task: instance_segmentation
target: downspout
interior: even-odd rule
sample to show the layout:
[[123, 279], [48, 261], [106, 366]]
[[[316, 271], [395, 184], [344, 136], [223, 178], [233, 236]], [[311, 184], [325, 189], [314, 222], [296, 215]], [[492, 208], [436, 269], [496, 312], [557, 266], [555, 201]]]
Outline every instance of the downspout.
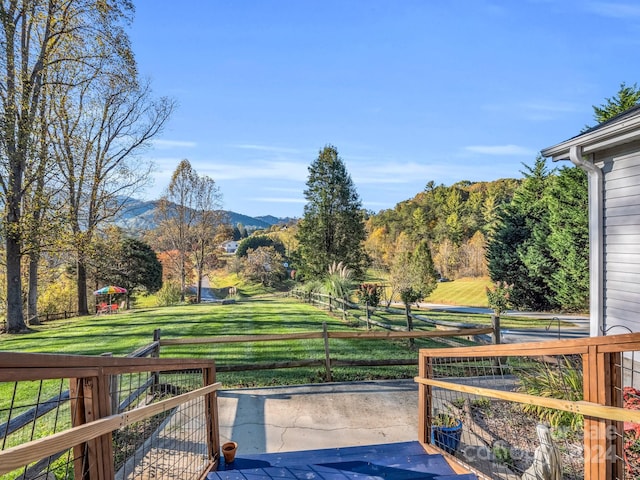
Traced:
[[604, 313], [604, 235], [603, 212], [603, 174], [601, 169], [592, 162], [583, 159], [582, 146], [576, 145], [570, 147], [569, 158], [573, 164], [587, 172], [588, 176], [589, 212], [589, 232], [590, 248], [589, 252], [590, 280], [590, 337], [605, 335], [606, 329]]

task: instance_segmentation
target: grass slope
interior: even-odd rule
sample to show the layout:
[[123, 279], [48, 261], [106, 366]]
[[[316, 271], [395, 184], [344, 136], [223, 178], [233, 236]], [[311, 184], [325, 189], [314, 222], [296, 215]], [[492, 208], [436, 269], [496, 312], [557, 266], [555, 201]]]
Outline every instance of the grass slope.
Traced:
[[[325, 321], [329, 330], [353, 330], [353, 326], [310, 305], [301, 303], [296, 300], [271, 296], [246, 300], [230, 305], [212, 304], [188, 305], [160, 308], [149, 308], [109, 315], [86, 317], [51, 322], [34, 328], [34, 333], [13, 335], [0, 335], [0, 350], [9, 351], [98, 355], [108, 351], [120, 357], [151, 342], [154, 329], [160, 328], [162, 338], [176, 338], [320, 331]], [[324, 345], [322, 340], [299, 340], [283, 342], [172, 346], [162, 347], [161, 357], [195, 357], [214, 358], [219, 365], [286, 361], [300, 359], [324, 359]], [[407, 341], [361, 340], [335, 340], [330, 341], [331, 358], [351, 359], [362, 358], [380, 359], [417, 357], [417, 352], [409, 348]], [[219, 378], [226, 386], [246, 386], [276, 384], [295, 384], [323, 381], [324, 368], [297, 368], [220, 374]], [[334, 380], [359, 380], [379, 378], [409, 378], [417, 374], [417, 367], [390, 367], [335, 369]], [[418, 347], [447, 346], [436, 342], [423, 340], [416, 342]]]
[[441, 282], [430, 296], [424, 299], [424, 302], [440, 304], [487, 307], [486, 287], [493, 285], [487, 276], [482, 278], [465, 278], [459, 279], [449, 282]]

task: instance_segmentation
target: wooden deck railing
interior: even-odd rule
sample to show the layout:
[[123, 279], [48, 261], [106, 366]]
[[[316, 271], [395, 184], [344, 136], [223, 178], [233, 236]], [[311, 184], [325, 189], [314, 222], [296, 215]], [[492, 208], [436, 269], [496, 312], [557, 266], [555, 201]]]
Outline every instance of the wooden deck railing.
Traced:
[[[572, 415], [582, 415], [584, 419], [582, 442], [584, 461], [584, 479], [603, 480], [636, 478], [638, 465], [631, 463], [629, 452], [625, 450], [625, 433], [623, 424], [640, 426], [640, 411], [624, 407], [623, 392], [637, 392], [638, 385], [631, 385], [638, 376], [633, 352], [640, 351], [640, 332], [632, 334], [548, 342], [470, 347], [451, 349], [422, 349], [419, 355], [419, 376], [415, 379], [419, 384], [419, 440], [429, 449], [437, 449], [432, 443], [432, 424], [436, 413], [457, 411], [463, 418], [465, 406], [470, 414], [469, 404], [484, 405], [497, 401], [505, 410], [507, 402], [520, 404], [544, 414], [547, 408], [552, 412], [567, 412]], [[524, 393], [522, 378], [539, 373], [534, 367], [541, 364], [557, 366], [560, 377], [569, 364], [581, 369], [582, 399], [567, 399], [562, 391], [547, 392], [548, 397]], [[473, 461], [462, 453], [448, 459], [473, 467]], [[475, 421], [468, 415], [469, 424]], [[491, 476], [492, 472], [483, 471], [484, 474]], [[527, 363], [532, 359], [539, 363]], [[510, 419], [506, 418], [507, 429]]]
[[[30, 478], [50, 472], [60, 477], [93, 480], [114, 478], [117, 469], [125, 469], [130, 457], [142, 448], [142, 456], [151, 454], [142, 446], [151, 441], [158, 456], [160, 450], [155, 433], [165, 423], [171, 426], [172, 412], [178, 409], [188, 412], [189, 418], [201, 418], [200, 431], [191, 432], [198, 437], [171, 439], [176, 442], [201, 443], [200, 462], [190, 462], [189, 469], [180, 478], [198, 478], [218, 463], [220, 443], [219, 438], [216, 393], [220, 385], [215, 382], [215, 367], [212, 361], [186, 359], [122, 358], [0, 352], [0, 386], [3, 395], [0, 404], [1, 444], [0, 457], [0, 475], [10, 473], [10, 478]], [[20, 435], [11, 426], [17, 412], [31, 411], [34, 404], [37, 410], [31, 417], [30, 436]], [[42, 401], [44, 391], [54, 388], [62, 392], [67, 385], [69, 393]], [[125, 439], [135, 437], [138, 443], [123, 446], [113, 439], [117, 436]], [[141, 386], [146, 393], [141, 395]], [[41, 415], [44, 410], [51, 413]]]

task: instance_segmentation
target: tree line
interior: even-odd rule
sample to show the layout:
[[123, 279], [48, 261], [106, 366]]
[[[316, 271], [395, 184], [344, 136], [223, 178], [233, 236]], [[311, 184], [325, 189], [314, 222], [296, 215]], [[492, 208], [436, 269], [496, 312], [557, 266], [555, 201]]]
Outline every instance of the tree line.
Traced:
[[0, 91], [0, 189], [3, 207], [2, 228], [6, 282], [6, 317], [8, 331], [17, 332], [26, 329], [24, 302], [29, 322], [37, 322], [38, 289], [41, 264], [54, 271], [71, 262], [76, 280], [77, 311], [88, 314], [87, 291], [95, 239], [123, 205], [126, 198], [138, 190], [149, 178], [149, 166], [137, 156], [162, 129], [174, 108], [173, 100], [153, 97], [149, 83], [140, 79], [126, 30], [133, 17], [133, 4], [125, 0], [94, 1], [90, 0], [3, 0], [0, 4], [2, 87]]
[[[8, 331], [16, 333], [37, 322], [40, 284], [51, 284], [63, 274], [74, 276], [74, 285], [63, 286], [75, 292], [79, 314], [89, 314], [88, 286], [107, 281], [142, 285], [150, 291], [159, 288], [157, 261], [170, 266], [163, 276], [177, 282], [183, 300], [191, 273], [195, 271], [198, 299], [205, 273], [217, 264], [216, 246], [222, 239], [245, 236], [239, 227], [236, 232], [219, 216], [221, 197], [214, 180], [196, 173], [187, 160], [181, 162], [161, 200], [158, 215], [159, 228], [136, 243], [112, 228], [113, 219], [129, 198], [148, 182], [151, 165], [139, 157], [154, 137], [160, 133], [175, 107], [171, 99], [154, 97], [149, 83], [140, 78], [126, 30], [133, 17], [133, 5], [128, 0], [22, 0], [1, 0], [0, 5], [2, 83], [0, 89], [0, 191], [3, 206], [1, 232], [4, 243], [5, 304]], [[337, 291], [347, 284], [362, 281], [371, 267], [386, 274], [397, 296], [407, 305], [431, 293], [438, 278], [490, 275], [493, 280], [507, 282], [515, 307], [582, 309], [586, 301], [586, 191], [584, 175], [574, 168], [549, 169], [542, 158], [524, 169], [524, 179], [505, 179], [492, 182], [459, 182], [451, 186], [437, 185], [431, 180], [417, 196], [377, 214], [365, 211], [337, 147], [326, 145], [309, 167], [304, 215], [283, 241], [285, 253], [272, 246], [250, 247], [252, 275], [265, 281], [286, 262], [305, 282], [322, 281]], [[639, 88], [622, 84], [617, 94], [593, 110], [595, 121], [602, 122], [639, 101]], [[149, 275], [136, 276], [135, 269], [149, 271]], [[109, 262], [105, 251], [122, 261]]]
[[[502, 179], [491, 182], [462, 181], [450, 186], [436, 185], [432, 180], [413, 198], [376, 214], [364, 211], [352, 181], [334, 146], [326, 146], [310, 168], [305, 196], [307, 201], [297, 236], [299, 247], [293, 259], [305, 280], [325, 281], [325, 289], [335, 285], [335, 273], [347, 270], [352, 274], [342, 276], [345, 281], [362, 281], [367, 268], [371, 267], [386, 277], [393, 294], [407, 306], [427, 296], [435, 287], [435, 279], [488, 276], [498, 282], [511, 307], [545, 310], [587, 310], [589, 301], [589, 239], [587, 177], [578, 167], [566, 166], [550, 168], [544, 158], [537, 158], [532, 165], [523, 165], [523, 179]], [[622, 83], [616, 95], [593, 107], [595, 120], [599, 125], [640, 102], [640, 89]]]

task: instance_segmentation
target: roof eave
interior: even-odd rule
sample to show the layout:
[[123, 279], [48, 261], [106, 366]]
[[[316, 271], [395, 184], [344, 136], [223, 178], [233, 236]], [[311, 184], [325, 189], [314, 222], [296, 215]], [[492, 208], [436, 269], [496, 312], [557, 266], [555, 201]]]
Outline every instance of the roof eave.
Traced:
[[582, 147], [582, 153], [585, 155], [604, 149], [613, 147], [640, 139], [640, 114], [623, 119], [618, 122], [614, 122], [602, 127], [578, 136], [556, 145], [542, 150], [541, 153], [544, 157], [551, 157], [553, 161], [568, 160], [571, 147], [578, 145]]

